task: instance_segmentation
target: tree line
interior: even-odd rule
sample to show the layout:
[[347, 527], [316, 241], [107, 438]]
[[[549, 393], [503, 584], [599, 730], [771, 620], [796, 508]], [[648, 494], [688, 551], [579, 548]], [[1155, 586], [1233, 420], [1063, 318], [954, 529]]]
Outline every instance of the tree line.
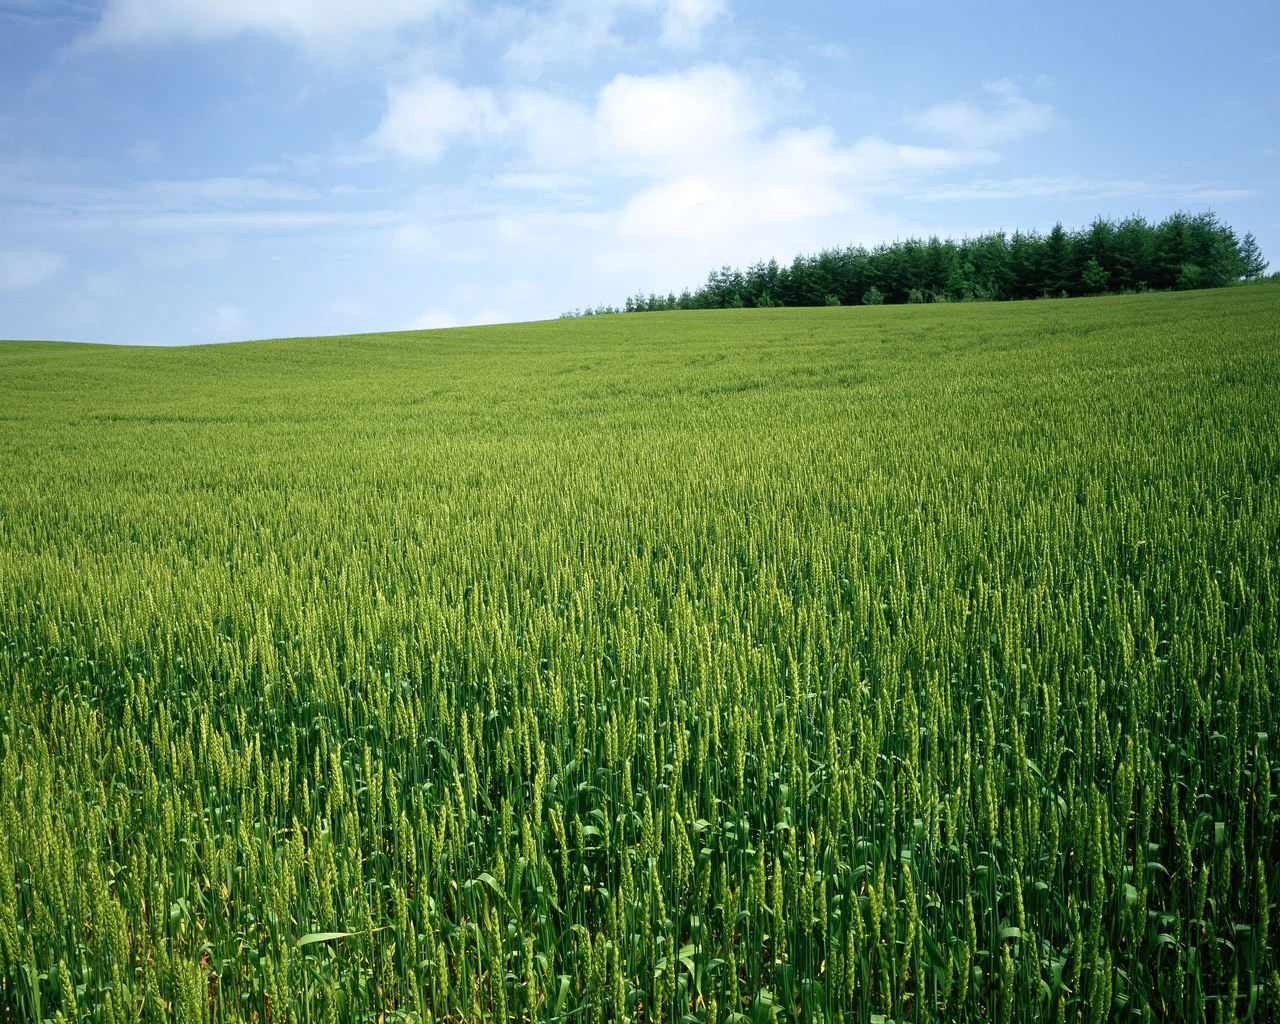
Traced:
[[701, 288], [663, 295], [636, 293], [622, 307], [602, 306], [563, 314], [569, 316], [660, 310], [1004, 300], [1218, 287], [1260, 277], [1268, 266], [1251, 232], [1241, 238], [1211, 212], [1192, 215], [1180, 211], [1155, 224], [1136, 214], [1118, 222], [1098, 217], [1088, 228], [1068, 231], [1058, 222], [1046, 235], [1035, 231], [995, 232], [961, 240], [913, 238], [868, 248], [857, 246], [824, 250], [815, 255], [797, 255], [789, 266], [760, 261], [745, 271], [727, 266], [712, 271]]

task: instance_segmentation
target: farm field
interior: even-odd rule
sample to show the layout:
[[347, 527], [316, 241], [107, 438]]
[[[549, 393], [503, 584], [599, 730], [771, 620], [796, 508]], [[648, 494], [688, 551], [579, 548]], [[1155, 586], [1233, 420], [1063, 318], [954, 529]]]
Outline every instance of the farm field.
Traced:
[[487, 328], [165, 349], [0, 342], [0, 1020], [321, 1021], [1120, 1021], [1280, 1019], [1280, 300], [1278, 286], [1038, 302], [632, 314]]

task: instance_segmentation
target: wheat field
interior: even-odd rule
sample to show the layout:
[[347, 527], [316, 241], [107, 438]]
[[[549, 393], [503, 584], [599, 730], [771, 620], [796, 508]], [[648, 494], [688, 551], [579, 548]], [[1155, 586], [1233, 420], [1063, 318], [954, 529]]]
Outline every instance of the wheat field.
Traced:
[[1278, 769], [1271, 740], [1280, 729], [1280, 287], [1002, 304], [654, 313], [474, 329], [168, 349], [0, 343], [0, 951], [0, 1021], [989, 1021], [1210, 1021], [1280, 1018]]

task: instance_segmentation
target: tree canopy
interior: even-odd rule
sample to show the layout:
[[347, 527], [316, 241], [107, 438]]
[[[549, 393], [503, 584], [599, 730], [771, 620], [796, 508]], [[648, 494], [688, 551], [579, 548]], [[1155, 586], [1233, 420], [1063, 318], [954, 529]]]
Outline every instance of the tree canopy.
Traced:
[[1119, 222], [1098, 218], [1087, 228], [1068, 231], [1058, 222], [1048, 233], [1000, 231], [965, 239], [913, 238], [874, 247], [851, 246], [796, 256], [788, 267], [773, 260], [759, 262], [744, 271], [726, 265], [711, 272], [700, 289], [665, 295], [636, 293], [620, 309], [606, 305], [583, 313], [625, 312], [654, 310], [1023, 299], [1214, 287], [1260, 276], [1267, 266], [1251, 233], [1241, 239], [1211, 211], [1196, 215], [1178, 212], [1155, 224], [1136, 214]]

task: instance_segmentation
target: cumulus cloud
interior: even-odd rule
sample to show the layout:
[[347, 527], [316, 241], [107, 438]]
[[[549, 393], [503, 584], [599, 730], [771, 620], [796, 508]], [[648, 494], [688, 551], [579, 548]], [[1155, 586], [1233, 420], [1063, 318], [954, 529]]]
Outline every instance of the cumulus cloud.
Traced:
[[590, 171], [658, 175], [723, 161], [760, 130], [760, 100], [748, 79], [722, 66], [710, 65], [679, 73], [642, 76], [619, 74], [601, 88], [592, 104], [578, 103], [544, 90], [522, 89], [502, 93], [486, 88], [467, 88], [431, 74], [388, 90], [387, 112], [371, 140], [375, 147], [408, 158], [434, 163], [454, 142], [487, 142], [520, 146], [538, 169], [574, 167]]
[[648, 76], [618, 75], [600, 91], [596, 109], [597, 146], [603, 159], [640, 172], [665, 173], [721, 162], [759, 129], [757, 98], [749, 81], [724, 66], [710, 65], [679, 73]]
[[146, 43], [177, 37], [204, 39], [225, 38], [248, 32], [264, 33], [305, 40], [333, 40], [353, 34], [392, 30], [429, 19], [443, 9], [447, 0], [363, 0], [359, 4], [344, 0], [142, 0], [108, 0], [100, 20], [89, 41], [102, 44]]
[[908, 117], [908, 123], [931, 133], [971, 147], [987, 147], [1007, 142], [1046, 130], [1055, 123], [1056, 117], [1052, 105], [1032, 101], [1025, 96], [1017, 83], [1009, 80], [990, 82], [985, 87], [991, 102], [981, 106], [965, 101], [945, 103]]
[[[828, 237], [834, 223], [875, 224], [870, 198], [875, 191], [907, 180], [926, 181], [937, 172], [991, 160], [990, 153], [967, 146], [905, 146], [869, 136], [846, 145], [826, 126], [801, 129], [778, 124], [767, 88], [738, 71], [715, 63], [673, 73], [616, 76], [601, 87], [591, 102], [577, 103], [541, 90], [469, 90], [432, 76], [390, 92], [386, 117], [372, 141], [408, 160], [439, 161], [450, 144], [485, 142], [512, 155], [492, 184], [508, 196], [506, 212], [490, 221], [491, 244], [504, 249], [540, 250], [559, 238], [565, 251], [582, 251], [577, 240], [582, 238], [593, 255], [582, 257], [605, 268], [630, 273], [661, 264], [686, 274], [725, 259], [804, 247], [807, 238]], [[550, 194], [549, 207], [536, 216], [510, 192], [524, 188]], [[589, 216], [589, 227], [574, 220]]]
[[[969, 145], [911, 146], [868, 136], [846, 144], [827, 125], [800, 129], [786, 125], [767, 86], [724, 64], [705, 64], [681, 72], [614, 76], [586, 103], [537, 90], [465, 90], [434, 78], [393, 91], [375, 143], [408, 159], [437, 161], [451, 144], [483, 142], [506, 153], [489, 195], [496, 208], [483, 222], [469, 221], [468, 238], [484, 238], [484, 252], [519, 252], [527, 260], [572, 258], [605, 274], [662, 288], [653, 268], [674, 287], [689, 284], [709, 266], [775, 254], [789, 255], [837, 237], [877, 240], [897, 229], [876, 212], [874, 197], [907, 181], [925, 185], [939, 173], [992, 160], [992, 154]], [[537, 210], [520, 192], [536, 191]], [[441, 109], [465, 112], [446, 117]]]
[[434, 75], [428, 75], [410, 84], [390, 88], [387, 113], [373, 139], [375, 145], [400, 155], [428, 162], [436, 162], [451, 144], [462, 139], [477, 142], [503, 135], [506, 123], [492, 91], [486, 88], [467, 88]]
[[602, 258], [607, 265], [637, 272], [653, 266], [677, 267], [685, 284], [696, 274], [720, 263], [755, 259], [772, 253], [788, 256], [813, 245], [815, 239], [826, 245], [848, 231], [856, 238], [876, 239], [893, 233], [870, 199], [885, 183], [918, 177], [968, 160], [963, 154], [896, 145], [871, 137], [843, 147], [826, 127], [804, 130], [790, 130], [740, 141], [733, 157], [690, 173], [661, 176], [626, 200], [615, 226], [616, 245]]
[[436, 75], [428, 75], [388, 89], [388, 108], [370, 141], [376, 149], [404, 158], [430, 163], [438, 162], [449, 148], [460, 143], [520, 144], [539, 168], [575, 166], [591, 160], [595, 133], [590, 111], [584, 106], [544, 90], [522, 89], [501, 94], [487, 87], [465, 87]]

